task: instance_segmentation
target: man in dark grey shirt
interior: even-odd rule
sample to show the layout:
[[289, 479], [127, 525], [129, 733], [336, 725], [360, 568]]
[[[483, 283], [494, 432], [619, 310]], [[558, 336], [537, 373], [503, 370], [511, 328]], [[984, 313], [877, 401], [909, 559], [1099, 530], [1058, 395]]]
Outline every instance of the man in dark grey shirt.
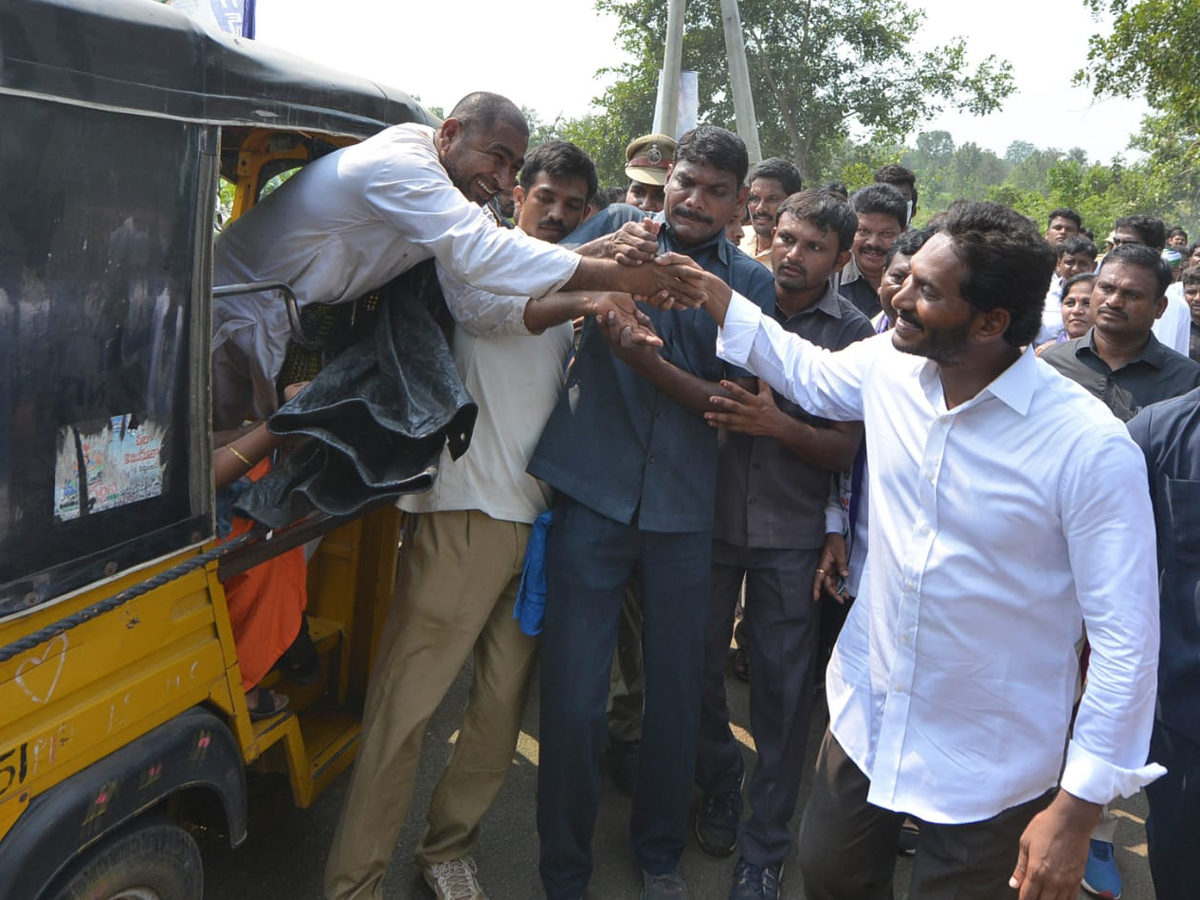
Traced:
[[[712, 551], [712, 606], [709, 617], [697, 777], [705, 793], [695, 824], [700, 844], [707, 852], [725, 856], [740, 844], [741, 859], [735, 869], [731, 900], [777, 899], [781, 869], [791, 843], [789, 823], [796, 806], [803, 768], [813, 691], [819, 616], [811, 597], [811, 586], [824, 541], [826, 505], [834, 472], [849, 470], [862, 440], [862, 423], [836, 423], [813, 417], [760, 381], [748, 390], [729, 381], [723, 384], [733, 397], [711, 399], [719, 411], [705, 417], [721, 428]], [[775, 315], [785, 329], [834, 351], [875, 333], [868, 319], [829, 285], [829, 275], [847, 261], [858, 221], [846, 200], [825, 191], [808, 190], [790, 196], [779, 208], [771, 249], [776, 298]], [[747, 791], [752, 814], [739, 827], [744, 763], [730, 727], [724, 687], [724, 666], [730, 643], [735, 608], [743, 579], [746, 583], [745, 614], [750, 640], [751, 724], [759, 757]]]
[[1150, 330], [1167, 305], [1165, 294], [1173, 276], [1158, 252], [1142, 244], [1124, 244], [1107, 255], [1098, 274], [1091, 301], [1096, 325], [1084, 336], [1048, 347], [1040, 357], [1099, 398], [1123, 421], [1129, 421], [1143, 406], [1180, 395], [1200, 384], [1200, 364], [1162, 345]]
[[[644, 900], [686, 900], [689, 893], [676, 867], [685, 846], [699, 718], [705, 616], [709, 599], [709, 558], [717, 463], [717, 440], [701, 416], [731, 370], [716, 357], [716, 326], [702, 309], [646, 310], [664, 346], [628, 346], [603, 324], [588, 321], [563, 394], [531, 458], [528, 471], [556, 488], [552, 524], [546, 550], [547, 604], [541, 647], [541, 717], [538, 813], [542, 876], [548, 900], [576, 900], [583, 895], [592, 871], [591, 840], [600, 799], [599, 757], [607, 734], [605, 704], [625, 585], [635, 578], [644, 616], [645, 702], [643, 734], [634, 782], [631, 822], [634, 855], [643, 870]], [[613, 247], [634, 246], [650, 260], [660, 251], [680, 252], [767, 311], [774, 298], [771, 274], [725, 239], [724, 226], [745, 204], [748, 157], [743, 142], [725, 129], [701, 126], [681, 137], [667, 181], [665, 211], [646, 224], [642, 211], [618, 203], [592, 218], [567, 240], [585, 243], [581, 253], [612, 238]]]

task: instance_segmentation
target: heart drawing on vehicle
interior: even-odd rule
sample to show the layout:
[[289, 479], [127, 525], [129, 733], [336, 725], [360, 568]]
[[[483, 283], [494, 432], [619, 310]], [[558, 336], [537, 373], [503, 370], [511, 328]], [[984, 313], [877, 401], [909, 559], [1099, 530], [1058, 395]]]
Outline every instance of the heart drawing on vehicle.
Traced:
[[[68, 636], [64, 633], [56, 636], [46, 645], [41, 655], [29, 657], [19, 665], [15, 679], [16, 683], [35, 704], [48, 702], [55, 690], [63, 670], [68, 643]], [[57, 662], [46, 665], [47, 661], [57, 653]], [[53, 674], [49, 676], [51, 669]]]

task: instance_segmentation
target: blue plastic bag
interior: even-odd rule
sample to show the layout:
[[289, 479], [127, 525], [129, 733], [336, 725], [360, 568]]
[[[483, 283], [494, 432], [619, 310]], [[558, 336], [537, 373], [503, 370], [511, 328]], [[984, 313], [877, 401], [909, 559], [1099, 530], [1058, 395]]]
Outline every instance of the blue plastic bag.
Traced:
[[552, 519], [551, 511], [546, 511], [535, 519], [527, 546], [521, 579], [514, 607], [513, 618], [519, 621], [521, 631], [528, 636], [538, 636], [542, 630], [547, 591], [545, 569], [546, 547]]

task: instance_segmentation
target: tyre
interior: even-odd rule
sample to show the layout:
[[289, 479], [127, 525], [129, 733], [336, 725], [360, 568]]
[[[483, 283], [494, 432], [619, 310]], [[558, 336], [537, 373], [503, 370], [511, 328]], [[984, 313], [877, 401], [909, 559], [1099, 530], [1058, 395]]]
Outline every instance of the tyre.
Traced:
[[149, 821], [115, 832], [84, 853], [47, 895], [52, 900], [203, 900], [203, 871], [199, 849], [194, 839], [184, 828], [169, 822]]

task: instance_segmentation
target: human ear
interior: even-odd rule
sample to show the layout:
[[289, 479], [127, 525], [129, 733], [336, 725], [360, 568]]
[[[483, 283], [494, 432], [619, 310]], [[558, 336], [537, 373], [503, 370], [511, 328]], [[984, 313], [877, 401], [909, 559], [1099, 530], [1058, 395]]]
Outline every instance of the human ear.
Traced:
[[461, 130], [461, 121], [455, 118], [447, 118], [443, 123], [438, 133], [438, 143], [439, 151], [443, 153], [447, 151], [455, 138]]
[[998, 308], [976, 314], [975, 334], [978, 339], [984, 341], [992, 341], [998, 339], [1002, 339], [1012, 321], [1012, 317], [1010, 311], [1001, 308]]

